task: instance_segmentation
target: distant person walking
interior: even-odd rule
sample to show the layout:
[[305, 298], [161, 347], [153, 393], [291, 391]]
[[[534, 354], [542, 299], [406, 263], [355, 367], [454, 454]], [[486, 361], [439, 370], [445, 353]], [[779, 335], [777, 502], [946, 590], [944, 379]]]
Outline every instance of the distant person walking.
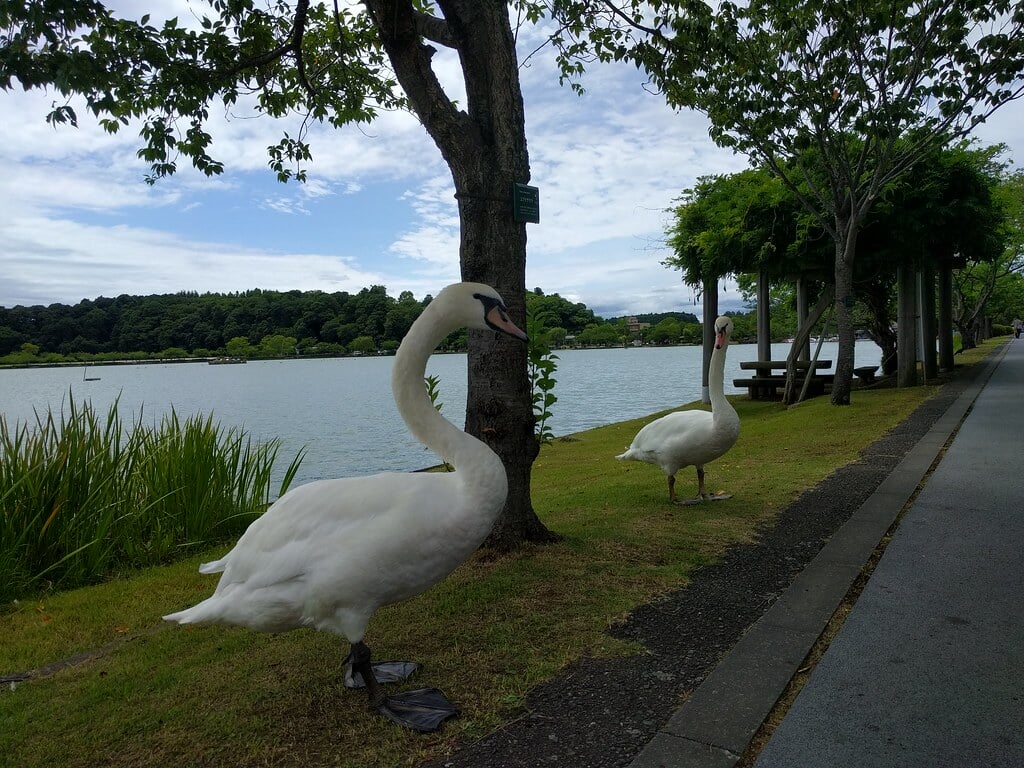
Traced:
[[1015, 339], [1020, 337], [1022, 326], [1024, 326], [1020, 318], [1014, 319], [1012, 324], [1013, 326]]

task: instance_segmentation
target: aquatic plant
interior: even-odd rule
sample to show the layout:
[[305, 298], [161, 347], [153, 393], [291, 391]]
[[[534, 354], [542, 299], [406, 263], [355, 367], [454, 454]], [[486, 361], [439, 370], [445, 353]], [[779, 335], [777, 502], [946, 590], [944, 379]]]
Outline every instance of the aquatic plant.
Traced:
[[[35, 414], [35, 424], [20, 421], [12, 425], [0, 415], [0, 603], [31, 593], [92, 583], [127, 569], [163, 563], [239, 534], [271, 501], [271, 474], [281, 442], [254, 443], [243, 430], [221, 428], [210, 415], [182, 418], [173, 410], [154, 426], [144, 424], [141, 411], [131, 425], [124, 423], [115, 401], [102, 418], [89, 402], [79, 403], [69, 394], [66, 407]], [[301, 450], [287, 468], [278, 493], [286, 492], [304, 456]]]

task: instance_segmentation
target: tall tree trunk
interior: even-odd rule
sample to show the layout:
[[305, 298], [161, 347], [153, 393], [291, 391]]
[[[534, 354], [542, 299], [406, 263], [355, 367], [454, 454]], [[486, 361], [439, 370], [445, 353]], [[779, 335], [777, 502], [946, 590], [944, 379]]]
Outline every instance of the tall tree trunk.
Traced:
[[854, 303], [853, 288], [853, 263], [856, 245], [857, 227], [854, 221], [849, 218], [843, 219], [837, 216], [836, 225], [837, 233], [835, 271], [835, 302], [838, 336], [838, 350], [831, 399], [833, 405], [849, 405], [852, 387], [853, 370], [854, 366], [855, 338], [851, 311]]
[[[476, 0], [438, 0], [443, 20], [418, 13], [409, 0], [365, 0], [397, 77], [414, 110], [440, 150], [451, 171], [456, 191], [461, 228], [460, 259], [462, 279], [490, 284], [504, 297], [513, 321], [525, 328], [525, 286], [526, 224], [513, 219], [513, 182], [527, 182], [530, 177], [524, 113], [515, 48], [506, 4]], [[485, 545], [505, 552], [526, 543], [556, 539], [537, 517], [530, 498], [530, 470], [540, 448], [534, 436], [534, 419], [525, 345], [515, 340], [475, 331], [470, 336], [466, 430], [489, 444], [504, 462], [510, 486], [506, 504]], [[458, 52], [467, 93], [464, 111], [456, 107], [441, 88], [429, 63], [434, 49], [424, 43], [421, 34]]]

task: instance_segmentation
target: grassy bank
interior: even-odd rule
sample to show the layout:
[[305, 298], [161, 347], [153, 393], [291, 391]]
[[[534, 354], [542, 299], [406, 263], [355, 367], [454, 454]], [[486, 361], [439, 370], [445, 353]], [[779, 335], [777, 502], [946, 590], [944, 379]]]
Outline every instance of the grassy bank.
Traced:
[[[200, 600], [212, 591], [216, 578], [197, 575], [196, 566], [220, 551], [127, 578], [21, 605], [0, 617], [0, 675], [35, 669], [84, 653], [86, 658], [0, 692], [0, 765], [23, 766], [402, 766], [443, 752], [461, 740], [478, 738], [515, 715], [527, 690], [583, 654], [604, 656], [637, 652], [604, 633], [634, 607], [685, 583], [694, 569], [715, 559], [731, 543], [748, 540], [781, 509], [895, 425], [934, 392], [934, 387], [856, 392], [850, 407], [835, 408], [823, 397], [794, 408], [735, 397], [744, 430], [734, 450], [708, 468], [709, 488], [734, 493], [733, 499], [697, 508], [669, 505], [664, 477], [657, 468], [613, 459], [648, 418], [591, 430], [543, 448], [533, 474], [534, 504], [543, 521], [565, 537], [562, 543], [495, 560], [477, 556], [438, 586], [413, 601], [379, 612], [366, 639], [378, 658], [416, 659], [425, 665], [413, 684], [439, 686], [464, 710], [434, 735], [416, 735], [387, 724], [367, 710], [364, 694], [343, 688], [340, 663], [347, 649], [334, 638], [307, 630], [272, 636], [235, 628], [164, 626], [159, 616]], [[692, 468], [679, 473], [680, 493], [691, 493], [695, 482]], [[992, 349], [989, 345], [965, 360], [971, 362]]]

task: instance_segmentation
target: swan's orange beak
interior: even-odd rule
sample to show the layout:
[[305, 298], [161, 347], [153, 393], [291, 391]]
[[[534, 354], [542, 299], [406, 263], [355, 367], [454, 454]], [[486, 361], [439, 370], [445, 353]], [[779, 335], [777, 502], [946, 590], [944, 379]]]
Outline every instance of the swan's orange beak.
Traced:
[[725, 342], [725, 331], [721, 330], [716, 333], [716, 338], [715, 345], [716, 349], [721, 349]]
[[485, 318], [487, 325], [495, 330], [509, 335], [526, 342], [528, 338], [527, 334], [520, 329], [510, 320], [504, 307], [500, 304], [496, 304], [486, 312]]

